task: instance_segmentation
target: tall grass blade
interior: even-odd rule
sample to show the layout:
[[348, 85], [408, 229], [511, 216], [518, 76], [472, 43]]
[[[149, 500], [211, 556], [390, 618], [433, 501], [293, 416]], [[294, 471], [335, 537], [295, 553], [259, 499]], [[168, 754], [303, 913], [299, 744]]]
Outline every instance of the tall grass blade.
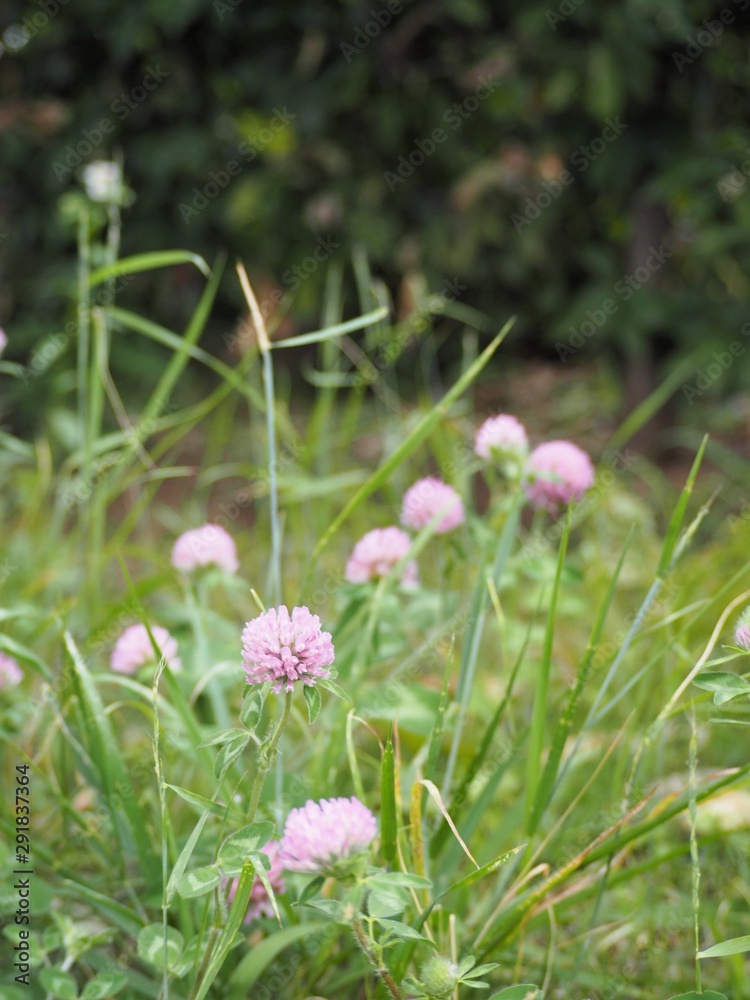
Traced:
[[317, 559], [344, 522], [360, 507], [362, 503], [388, 480], [395, 469], [404, 462], [429, 435], [455, 401], [476, 378], [495, 352], [515, 322], [512, 317], [469, 369], [462, 374], [450, 390], [444, 395], [443, 399], [422, 418], [416, 427], [360, 488], [328, 527], [313, 550], [308, 577], [312, 574]]
[[593, 657], [601, 637], [606, 618], [616, 591], [616, 587], [625, 558], [633, 538], [634, 530], [632, 526], [609, 584], [607, 592], [601, 604], [572, 688], [569, 694], [565, 708], [556, 728], [532, 809], [529, 834], [534, 834], [543, 813], [551, 798], [564, 748], [571, 729], [576, 708], [590, 671]]
[[561, 580], [571, 526], [572, 508], [569, 505], [560, 543], [545, 632], [542, 656], [537, 672], [527, 761], [525, 811], [527, 833], [533, 832], [533, 809], [539, 786], [539, 774], [543, 749], [549, 679], [552, 658], [555, 620]]
[[140, 254], [127, 257], [92, 271], [89, 277], [89, 287], [93, 287], [104, 282], [123, 275], [136, 273], [171, 266], [188, 263], [193, 264], [206, 278], [210, 278], [211, 271], [203, 257], [197, 254], [183, 250], [168, 250]]

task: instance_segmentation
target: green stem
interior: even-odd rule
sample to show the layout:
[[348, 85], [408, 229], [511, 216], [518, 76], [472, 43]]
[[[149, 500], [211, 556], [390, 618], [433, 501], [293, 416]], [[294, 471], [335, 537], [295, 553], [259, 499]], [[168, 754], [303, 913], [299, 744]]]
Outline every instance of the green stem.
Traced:
[[247, 823], [251, 825], [255, 816], [266, 776], [270, 770], [277, 753], [278, 742], [289, 718], [292, 702], [292, 692], [286, 692], [283, 708], [282, 715], [274, 730], [267, 747], [261, 749], [259, 764], [252, 789], [248, 811]]
[[353, 926], [358, 940], [368, 960], [386, 986], [394, 1000], [401, 1000], [401, 994], [399, 989], [386, 966], [383, 963], [381, 958], [374, 954], [371, 946], [372, 942], [368, 938], [360, 921], [355, 919]]
[[[185, 587], [185, 593], [190, 615], [196, 647], [196, 677], [208, 669], [209, 650], [204, 627], [202, 609], [205, 596], [205, 588], [201, 588], [201, 584], [188, 581]], [[231, 725], [231, 720], [224, 697], [219, 677], [214, 676], [208, 683], [205, 690], [211, 703], [215, 723], [221, 729], [228, 729]]]
[[273, 368], [270, 347], [262, 349], [265, 395], [269, 467], [269, 494], [271, 537], [272, 551], [271, 555], [269, 588], [272, 606], [278, 606], [281, 599], [281, 543], [278, 510], [277, 458], [276, 449], [275, 418], [275, 394]]
[[[487, 562], [484, 558], [480, 564], [472, 600], [469, 623], [463, 645], [456, 695], [459, 705], [459, 710], [443, 781], [442, 794], [445, 801], [450, 801], [450, 789], [457, 760], [463, 727], [466, 719], [486, 616], [489, 593], [487, 582]], [[492, 571], [492, 579], [498, 589], [506, 563], [514, 544], [524, 496], [516, 484], [515, 492], [510, 496], [508, 513], [498, 539]]]
[[692, 884], [692, 902], [694, 922], [696, 993], [702, 993], [700, 949], [700, 865], [697, 832], [696, 776], [697, 768], [697, 730], [694, 712], [690, 713], [691, 735], [689, 749], [689, 807], [690, 829], [690, 849]]
[[[78, 293], [77, 312], [78, 330], [77, 353], [77, 390], [80, 431], [84, 446], [82, 475], [84, 483], [90, 481], [92, 457], [92, 449], [88, 431], [88, 375], [90, 344], [90, 318], [89, 275], [90, 265], [89, 220], [87, 206], [80, 209], [78, 223]], [[90, 514], [89, 505], [83, 505], [79, 522], [81, 527], [80, 543], [81, 547], [81, 565], [84, 570], [84, 589], [87, 594], [90, 588], [91, 565], [88, 550], [88, 525]], [[84, 603], [88, 608], [88, 600]]]

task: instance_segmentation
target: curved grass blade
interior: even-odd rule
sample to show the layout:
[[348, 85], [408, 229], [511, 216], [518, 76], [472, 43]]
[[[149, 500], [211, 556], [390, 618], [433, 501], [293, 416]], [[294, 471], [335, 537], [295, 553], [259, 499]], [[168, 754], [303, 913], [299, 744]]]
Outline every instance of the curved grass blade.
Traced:
[[204, 350], [195, 346], [186, 346], [182, 337], [170, 330], [139, 315], [112, 305], [107, 311], [113, 320], [177, 352], [185, 351], [191, 358], [200, 362], [213, 371], [251, 402], [256, 409], [263, 412], [264, 404], [262, 397], [237, 371]]
[[635, 408], [615, 431], [607, 445], [605, 457], [625, 445], [654, 415], [668, 400], [695, 368], [699, 361], [704, 349], [700, 348], [689, 355], [671, 371], [668, 377], [648, 396]]
[[[128, 776], [107, 714], [92, 678], [70, 633], [65, 630], [64, 643], [73, 666], [71, 679], [79, 701], [88, 753], [97, 770], [115, 830], [124, 835], [123, 825], [111, 804], [118, 789], [128, 785]], [[154, 855], [145, 817], [134, 796], [121, 797], [122, 807], [130, 834], [143, 870], [150, 884], [159, 879], [158, 861]], [[122, 845], [124, 857], [129, 853], [127, 840]]]
[[200, 984], [196, 986], [191, 994], [190, 1000], [204, 1000], [222, 966], [245, 917], [252, 887], [255, 870], [254, 864], [248, 859], [244, 864], [238, 883], [235, 896], [226, 921]]
[[227, 996], [228, 1000], [242, 1000], [250, 995], [250, 991], [270, 964], [285, 948], [299, 940], [307, 939], [330, 930], [332, 925], [322, 921], [310, 921], [286, 928], [267, 937], [253, 948], [240, 962], [230, 977]]
[[121, 259], [114, 263], [97, 269], [89, 274], [88, 283], [92, 287], [119, 276], [187, 263], [192, 264], [207, 278], [211, 278], [211, 271], [203, 257], [190, 251], [180, 250], [167, 250], [146, 253], [135, 255]]
[[515, 320], [511, 318], [473, 364], [466, 370], [442, 399], [420, 421], [417, 426], [358, 490], [334, 519], [319, 540], [313, 551], [307, 576], [306, 584], [311, 578], [318, 557], [342, 525], [361, 504], [389, 479], [391, 475], [429, 435], [455, 401], [476, 378], [495, 352], [511, 328]]
[[270, 346], [274, 350], [282, 348], [296, 347], [331, 340], [351, 332], [359, 330], [376, 323], [385, 318], [388, 314], [387, 308], [381, 307], [368, 313], [351, 320], [316, 331], [298, 336], [272, 342]]

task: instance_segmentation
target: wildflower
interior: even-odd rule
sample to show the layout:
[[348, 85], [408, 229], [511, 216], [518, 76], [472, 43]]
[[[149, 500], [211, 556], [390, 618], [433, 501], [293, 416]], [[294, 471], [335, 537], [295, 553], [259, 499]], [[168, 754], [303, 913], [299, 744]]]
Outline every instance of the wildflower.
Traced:
[[441, 514], [434, 531], [439, 534], [448, 532], [462, 524], [465, 519], [465, 513], [463, 503], [457, 491], [437, 477], [426, 477], [419, 480], [408, 489], [404, 497], [401, 518], [402, 525], [420, 531]]
[[750, 651], [750, 606], [743, 611], [737, 622], [735, 629], [734, 637], [735, 645], [747, 651]]
[[[256, 876], [253, 881], [250, 895], [248, 909], [243, 923], [250, 923], [262, 916], [273, 917], [274, 914], [270, 899], [263, 884]], [[283, 874], [284, 869], [279, 857], [279, 841], [270, 841], [258, 852], [268, 856], [271, 866], [267, 873], [270, 882], [275, 894], [284, 892], [285, 886]], [[235, 896], [239, 880], [235, 878], [229, 891], [228, 902], [231, 906]]]
[[554, 513], [561, 507], [565, 507], [573, 499], [580, 500], [586, 490], [592, 486], [594, 481], [594, 469], [588, 454], [571, 442], [563, 440], [555, 440], [540, 445], [530, 455], [526, 467], [529, 478], [525, 485], [525, 491], [531, 505], [536, 508], [542, 508]]
[[320, 874], [345, 874], [368, 848], [377, 835], [376, 817], [355, 797], [324, 799], [319, 802], [308, 801], [303, 807], [293, 809], [288, 816], [280, 844], [279, 859], [284, 868], [291, 871]]
[[14, 686], [20, 683], [24, 676], [24, 672], [15, 659], [0, 651], [0, 688], [8, 686]]
[[[110, 666], [113, 671], [124, 674], [133, 674], [143, 665], [157, 662], [157, 657], [147, 630], [144, 624], [135, 624], [125, 629], [117, 641], [111, 655]], [[172, 671], [177, 673], [181, 668], [181, 661], [177, 655], [177, 643], [167, 630], [159, 626], [151, 626], [151, 633], [156, 645]]]
[[0, 328], [0, 355], [7, 345], [8, 340], [7, 336], [2, 328]]
[[272, 690], [276, 693], [293, 690], [295, 680], [308, 686], [313, 685], [317, 679], [325, 679], [330, 675], [329, 667], [334, 661], [334, 650], [330, 633], [321, 630], [319, 617], [310, 613], [308, 607], [295, 607], [291, 614], [283, 604], [278, 610], [272, 609], [247, 623], [243, 631], [243, 645], [242, 656], [249, 684], [258, 684], [267, 681], [273, 682]]
[[173, 567], [188, 573], [200, 567], [214, 564], [228, 574], [234, 574], [239, 566], [234, 540], [224, 528], [218, 525], [209, 523], [197, 528], [186, 531], [177, 538], [172, 549], [171, 560]]
[[93, 201], [102, 203], [117, 202], [121, 200], [123, 187], [122, 182], [122, 173], [119, 163], [106, 161], [95, 161], [83, 168], [83, 183], [89, 198]]
[[[411, 545], [411, 538], [396, 525], [372, 530], [365, 534], [355, 546], [346, 566], [345, 578], [352, 583], [362, 583], [375, 578], [386, 576], [398, 562], [406, 556]], [[418, 570], [416, 562], [412, 560], [405, 565], [401, 581], [406, 585], [413, 587], [418, 584]]]
[[478, 456], [488, 462], [512, 463], [516, 466], [524, 460], [528, 453], [528, 440], [525, 428], [514, 416], [502, 414], [486, 419], [476, 433], [474, 449]]

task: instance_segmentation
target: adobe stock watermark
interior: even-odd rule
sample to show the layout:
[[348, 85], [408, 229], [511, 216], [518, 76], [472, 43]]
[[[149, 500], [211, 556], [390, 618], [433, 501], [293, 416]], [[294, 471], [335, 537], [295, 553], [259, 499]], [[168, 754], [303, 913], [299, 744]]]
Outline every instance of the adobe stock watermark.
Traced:
[[[404, 183], [436, 150], [438, 146], [447, 141], [449, 134], [443, 127], [435, 127], [428, 137], [416, 140], [412, 149], [407, 155], [400, 154], [394, 171], [385, 171], [383, 176], [391, 192], [400, 184]], [[463, 124], [479, 107], [481, 103], [489, 98], [502, 84], [493, 80], [492, 76], [480, 77], [480, 82], [473, 93], [461, 102], [457, 102], [444, 112], [442, 122], [453, 131], [458, 130]]]
[[[684, 50], [672, 52], [672, 60], [680, 73], [702, 55], [705, 50], [717, 44], [723, 33], [726, 26], [733, 24], [737, 16], [730, 6], [719, 11], [716, 18], [709, 20], [704, 20], [694, 36], [688, 38]], [[745, 11], [750, 5], [750, 0], [733, 0], [734, 5], [741, 11]]]
[[104, 454], [94, 459], [86, 475], [77, 477], [72, 480], [71, 487], [61, 494], [61, 500], [66, 512], [89, 501], [97, 488], [105, 483], [113, 471], [117, 468], [133, 453], [142, 451], [144, 441], [159, 429], [158, 416], [165, 416], [173, 412], [177, 408], [172, 404], [166, 404], [159, 415], [144, 419], [135, 426], [129, 427], [124, 433], [124, 440], [122, 448]]
[[[42, 375], [62, 356], [77, 333], [80, 322], [76, 319], [68, 322], [62, 331], [50, 334], [33, 347], [28, 364], [23, 367], [19, 375], [25, 386], [32, 380]], [[89, 318], [94, 308], [106, 307], [112, 304], [117, 293], [129, 284], [136, 276], [131, 274], [122, 276], [106, 287], [100, 287], [92, 298]]]
[[359, 387], [379, 381], [381, 372], [390, 368], [396, 363], [414, 336], [422, 332], [426, 329], [431, 317], [442, 315], [448, 303], [456, 301], [468, 287], [455, 278], [444, 280], [441, 291], [428, 297], [426, 302], [399, 328], [393, 339], [378, 346], [374, 359], [367, 358], [352, 383], [352, 387]]
[[[613, 298], [607, 298], [601, 303], [601, 307], [593, 310], [586, 310], [586, 318], [577, 328], [572, 325], [568, 328], [571, 334], [567, 341], [558, 341], [555, 345], [558, 355], [563, 363], [604, 327], [610, 318], [618, 312], [621, 304]], [[650, 281], [654, 274], [659, 271], [666, 261], [674, 256], [674, 251], [665, 250], [663, 242], [658, 249], [652, 246], [644, 263], [615, 283], [612, 291], [622, 302], [626, 302]]]
[[65, 6], [70, 0], [37, 0], [36, 5], [39, 9], [32, 14], [26, 16], [20, 23], [10, 25], [3, 34], [0, 46], [0, 57], [4, 51], [12, 53], [19, 51], [34, 37], [49, 24], [50, 20], [58, 14], [61, 7]]
[[[543, 211], [551, 205], [554, 200], [560, 196], [565, 188], [573, 184], [576, 175], [566, 168], [557, 179], [541, 182], [542, 190], [533, 199], [527, 196], [523, 214], [515, 213], [510, 216], [517, 233], [540, 217]], [[619, 117], [614, 120], [608, 118], [600, 136], [595, 137], [589, 144], [582, 145], [570, 155], [569, 161], [579, 174], [584, 173], [605, 149], [629, 127], [626, 123], [620, 122]]]
[[218, 13], [220, 22], [223, 20], [227, 13], [233, 12], [244, 0], [213, 0], [212, 7]]
[[[315, 247], [310, 254], [283, 272], [281, 279], [284, 288], [276, 288], [259, 303], [261, 315], [265, 321], [279, 306], [287, 294], [294, 294], [305, 280], [306, 281], [343, 245], [329, 237], [317, 237]], [[249, 320], [245, 320], [234, 333], [224, 335], [223, 340], [229, 350], [241, 349], [245, 346], [254, 342], [254, 325]]]
[[[717, 187], [723, 201], [727, 202], [735, 200], [743, 191], [747, 184], [748, 177], [750, 177], [750, 157], [742, 162], [739, 166], [734, 168], [730, 173], [724, 175], [717, 183]], [[750, 147], [745, 151], [750, 155]]]
[[11, 563], [7, 558], [0, 564], [0, 586], [6, 582], [18, 568], [18, 564]]
[[[83, 138], [74, 145], [68, 143], [62, 160], [56, 160], [53, 164], [53, 169], [56, 180], [60, 181], [66, 178], [74, 169], [78, 168], [107, 137], [115, 132], [117, 122], [111, 117], [105, 116], [91, 129], [83, 129], [81, 134]], [[122, 93], [111, 102], [110, 109], [119, 121], [123, 121], [153, 93], [170, 74], [163, 70], [158, 63], [156, 67], [148, 66], [141, 83], [136, 85], [127, 93]]]
[[282, 109], [275, 108], [267, 125], [258, 130], [256, 134], [241, 141], [238, 145], [237, 150], [243, 162], [232, 158], [219, 170], [210, 172], [208, 181], [202, 188], [194, 187], [192, 192], [193, 196], [189, 203], [181, 202], [179, 208], [183, 221], [188, 223], [203, 210], [228, 187], [232, 180], [241, 174], [246, 164], [252, 163], [260, 152], [269, 146], [277, 135], [286, 129], [287, 125], [297, 117], [284, 106]]
[[556, 11], [548, 9], [546, 12], [546, 17], [549, 24], [553, 31], [557, 31], [557, 25], [565, 21], [576, 12], [577, 8], [583, 4], [586, 0], [562, 0]]
[[404, 9], [405, 4], [400, 0], [388, 0], [386, 6], [378, 10], [369, 10], [369, 20], [355, 29], [351, 43], [341, 42], [339, 46], [345, 58], [347, 63], [367, 48], [372, 40], [378, 37], [383, 30], [389, 26], [394, 17], [398, 16]]
[[[726, 522], [729, 530], [733, 536], [743, 527], [750, 524], [750, 503], [744, 496], [737, 511], [730, 513], [727, 517]], [[0, 583], [2, 578], [0, 577]]]
[[[730, 343], [725, 351], [713, 351], [711, 360], [701, 368], [695, 370], [693, 382], [682, 384], [682, 392], [689, 405], [693, 405], [695, 399], [701, 398], [708, 389], [723, 377], [726, 372], [732, 367], [737, 358], [743, 356], [746, 352], [748, 346], [740, 340], [735, 340]], [[741, 328], [741, 335], [746, 338], [750, 336], [750, 322], [745, 322]]]
[[[639, 457], [627, 449], [623, 451], [616, 451], [608, 468], [598, 470], [594, 485], [586, 491], [580, 500], [572, 507], [571, 528], [575, 527], [588, 517], [591, 512], [600, 504], [618, 476], [630, 471], [638, 463]], [[550, 522], [541, 530], [522, 541], [522, 549], [525, 555], [532, 557], [544, 554], [557, 547], [565, 527], [565, 517], [560, 517]]]

